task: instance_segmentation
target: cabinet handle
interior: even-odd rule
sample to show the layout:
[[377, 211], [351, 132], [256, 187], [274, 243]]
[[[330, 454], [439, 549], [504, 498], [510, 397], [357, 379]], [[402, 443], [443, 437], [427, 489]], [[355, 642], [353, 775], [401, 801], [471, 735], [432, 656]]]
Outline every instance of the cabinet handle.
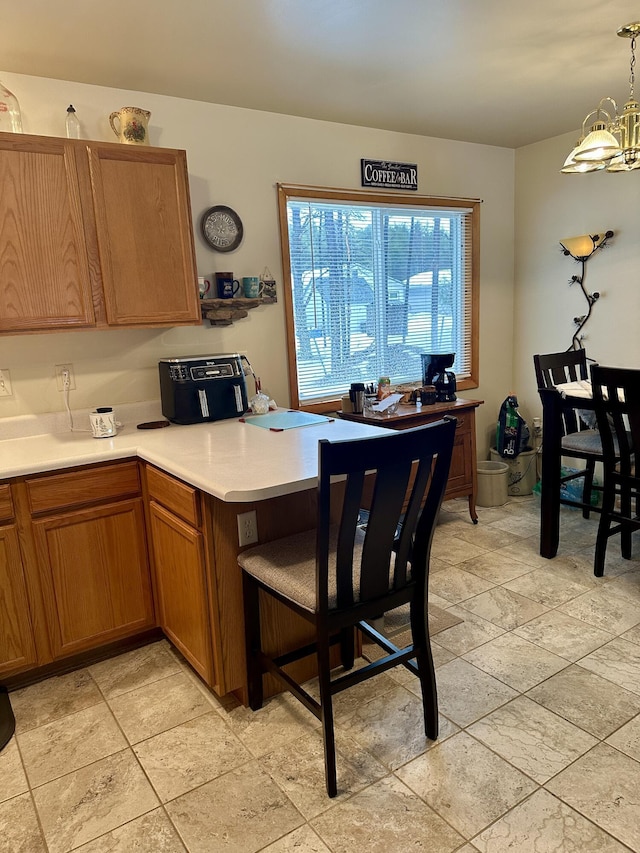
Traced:
[[209, 411], [207, 398], [205, 390], [199, 390], [198, 393], [200, 404], [202, 418], [209, 418]]

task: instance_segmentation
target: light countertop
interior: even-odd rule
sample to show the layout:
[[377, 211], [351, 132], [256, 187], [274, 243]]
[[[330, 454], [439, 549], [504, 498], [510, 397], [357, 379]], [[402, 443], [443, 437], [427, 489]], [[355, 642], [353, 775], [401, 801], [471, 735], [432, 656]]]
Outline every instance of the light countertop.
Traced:
[[317, 481], [318, 443], [319, 439], [340, 440], [379, 434], [388, 430], [338, 419], [274, 433], [234, 418], [211, 423], [183, 426], [176, 425], [154, 430], [138, 430], [133, 422], [123, 427], [114, 438], [95, 439], [86, 432], [57, 432], [0, 440], [0, 478], [4, 479], [66, 468], [134, 457], [138, 457], [226, 502], [247, 502], [265, 499], [314, 487]]

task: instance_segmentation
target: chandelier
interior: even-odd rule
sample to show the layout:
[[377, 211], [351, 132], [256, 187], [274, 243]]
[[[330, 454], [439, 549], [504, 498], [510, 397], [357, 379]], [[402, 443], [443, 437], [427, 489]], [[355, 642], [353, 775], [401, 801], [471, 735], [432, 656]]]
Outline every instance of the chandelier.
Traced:
[[597, 171], [605, 169], [609, 172], [623, 172], [640, 168], [640, 105], [634, 96], [635, 70], [635, 52], [636, 38], [640, 33], [640, 20], [623, 26], [617, 31], [617, 35], [631, 40], [631, 53], [629, 82], [630, 88], [629, 98], [625, 104], [620, 115], [614, 98], [608, 97], [603, 98], [596, 109], [591, 111], [584, 119], [580, 138], [563, 165], [561, 172], [567, 174]]

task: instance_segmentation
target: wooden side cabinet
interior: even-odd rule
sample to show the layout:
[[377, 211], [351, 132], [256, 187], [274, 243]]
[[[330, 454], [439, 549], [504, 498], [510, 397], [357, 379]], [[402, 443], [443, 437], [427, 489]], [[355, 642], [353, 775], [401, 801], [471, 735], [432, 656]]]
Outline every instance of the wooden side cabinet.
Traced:
[[7, 521], [13, 518], [13, 504], [11, 498], [10, 485], [0, 485], [0, 677], [27, 669], [35, 664], [36, 653], [22, 561], [16, 525]]
[[151, 466], [146, 466], [146, 481], [149, 500], [148, 512], [158, 618], [159, 625], [166, 635], [209, 686], [222, 693], [220, 661], [220, 636], [216, 592], [211, 582], [210, 561], [205, 514], [202, 505], [202, 497], [198, 490]]
[[467, 496], [470, 516], [473, 522], [477, 523], [478, 518], [475, 505], [477, 490], [476, 447], [475, 410], [483, 401], [458, 398], [453, 402], [423, 406], [419, 409], [415, 406], [400, 406], [396, 414], [388, 417], [372, 417], [347, 413], [339, 413], [342, 418], [368, 424], [400, 430], [434, 422], [449, 414], [457, 419], [457, 425], [450, 470], [444, 500]]
[[53, 658], [61, 658], [134, 635], [154, 626], [155, 620], [145, 533], [144, 511], [137, 461], [107, 465], [30, 478], [26, 481], [32, 518], [31, 525]]

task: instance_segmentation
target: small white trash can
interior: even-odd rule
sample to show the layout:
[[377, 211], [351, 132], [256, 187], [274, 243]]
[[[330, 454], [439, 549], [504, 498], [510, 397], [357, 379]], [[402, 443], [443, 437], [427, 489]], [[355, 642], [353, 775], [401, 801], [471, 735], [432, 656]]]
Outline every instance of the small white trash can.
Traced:
[[509, 466], [503, 461], [478, 461], [477, 466], [477, 474], [478, 486], [476, 503], [480, 506], [487, 507], [503, 506], [508, 500], [508, 484]]
[[536, 452], [533, 448], [527, 448], [519, 453], [514, 459], [503, 459], [499, 454], [495, 448], [490, 448], [490, 458], [494, 461], [501, 461], [507, 464], [509, 469], [508, 480], [508, 495], [530, 495], [537, 481]]

